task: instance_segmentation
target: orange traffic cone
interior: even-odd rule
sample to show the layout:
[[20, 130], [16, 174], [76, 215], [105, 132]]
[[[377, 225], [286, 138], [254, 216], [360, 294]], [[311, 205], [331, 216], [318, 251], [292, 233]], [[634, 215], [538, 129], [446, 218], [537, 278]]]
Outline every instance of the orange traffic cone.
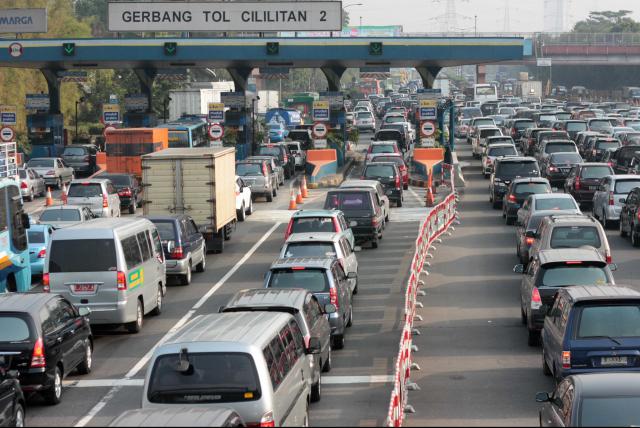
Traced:
[[308, 198], [308, 190], [307, 186], [306, 177], [307, 176], [303, 175], [302, 180], [302, 189], [301, 187], [302, 197], [304, 198]]
[[54, 202], [53, 203], [53, 198], [51, 192], [50, 187], [47, 187], [46, 199], [45, 204], [48, 208], [48, 206], [53, 206]]
[[432, 187], [429, 187], [426, 196], [426, 207], [433, 207], [435, 203], [435, 200], [433, 192], [431, 188]]
[[67, 203], [67, 188], [65, 183], [63, 183], [61, 199], [64, 205], [68, 204]]
[[298, 187], [296, 194], [296, 203], [298, 204], [302, 204], [304, 203], [300, 187]]
[[290, 210], [297, 210], [297, 207], [296, 198], [292, 189], [291, 191], [289, 209]]

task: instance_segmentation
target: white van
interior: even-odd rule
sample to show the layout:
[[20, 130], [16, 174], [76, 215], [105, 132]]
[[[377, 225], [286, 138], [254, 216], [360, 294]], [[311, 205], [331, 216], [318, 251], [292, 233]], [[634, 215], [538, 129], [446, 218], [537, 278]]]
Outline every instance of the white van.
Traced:
[[163, 298], [166, 293], [166, 272], [162, 244], [157, 230], [153, 223], [146, 219], [122, 219], [104, 218], [54, 231], [47, 252], [44, 268], [43, 282], [46, 291], [62, 295], [79, 308], [85, 307], [91, 310], [91, 325], [124, 324], [130, 333], [137, 333], [142, 329], [144, 315], [151, 313], [157, 315], [161, 314]]
[[198, 407], [211, 409], [224, 406], [231, 408], [239, 414], [248, 426], [308, 426], [309, 418], [308, 412], [311, 395], [312, 372], [307, 354], [319, 354], [321, 346], [319, 338], [311, 338], [305, 352], [305, 341], [298, 323], [290, 314], [279, 312], [240, 312], [199, 316], [180, 329], [169, 341], [156, 349], [148, 367], [143, 390], [142, 409], [164, 409], [181, 406]]

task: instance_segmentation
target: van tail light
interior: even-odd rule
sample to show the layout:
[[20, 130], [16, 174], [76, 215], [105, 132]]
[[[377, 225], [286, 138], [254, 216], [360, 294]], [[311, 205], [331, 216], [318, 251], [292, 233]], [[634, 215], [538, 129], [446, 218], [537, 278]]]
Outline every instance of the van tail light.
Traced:
[[41, 259], [46, 257], [46, 249], [42, 249], [38, 254], [38, 256], [37, 257]]
[[171, 254], [170, 257], [173, 259], [181, 259], [184, 257], [183, 248], [180, 246], [176, 246], [174, 250]]
[[609, 192], [609, 206], [614, 206], [615, 204], [614, 192]]
[[259, 427], [266, 427], [270, 428], [271, 427], [275, 427], [275, 420], [273, 416], [273, 412], [267, 412], [269, 413], [265, 413], [261, 419]]
[[285, 240], [286, 240], [291, 236], [294, 223], [294, 218], [290, 219], [290, 220], [285, 233]]
[[542, 302], [541, 297], [539, 290], [539, 289], [534, 287], [532, 292], [531, 301], [531, 308], [535, 310], [539, 310], [542, 306]]
[[130, 197], [132, 196], [132, 192], [130, 188], [124, 188], [118, 192], [119, 196]]
[[42, 281], [43, 285], [43, 290], [45, 293], [49, 293], [50, 291], [50, 274], [48, 273], [43, 273]]
[[563, 351], [562, 354], [562, 368], [565, 369], [571, 369], [571, 352], [569, 351]]
[[117, 290], [120, 291], [126, 291], [127, 289], [127, 285], [126, 276], [124, 272], [119, 271], [118, 273], [117, 271]]
[[28, 184], [27, 186], [26, 182], [21, 182], [20, 186], [22, 190], [23, 189], [27, 189], [28, 188]]
[[338, 300], [337, 289], [335, 288], [330, 288], [330, 303], [336, 307], [338, 310], [339, 308], [339, 304]]
[[613, 263], [612, 258], [612, 256], [609, 249], [608, 251], [607, 249], [605, 257], [606, 261], [607, 264], [611, 264]]
[[374, 217], [373, 217], [371, 221], [371, 225], [374, 227], [378, 226], [378, 219]]
[[517, 201], [517, 199], [515, 195], [514, 194], [510, 194], [508, 198], [509, 202], [516, 203]]
[[46, 361], [44, 345], [43, 339], [40, 336], [37, 340], [34, 346], [31, 361], [30, 368], [46, 368]]
[[581, 188], [581, 181], [580, 177], [576, 177], [575, 184], [574, 183], [575, 190], [580, 190]]
[[102, 197], [102, 207], [104, 208], [108, 208], [108, 199], [106, 194], [103, 194]]

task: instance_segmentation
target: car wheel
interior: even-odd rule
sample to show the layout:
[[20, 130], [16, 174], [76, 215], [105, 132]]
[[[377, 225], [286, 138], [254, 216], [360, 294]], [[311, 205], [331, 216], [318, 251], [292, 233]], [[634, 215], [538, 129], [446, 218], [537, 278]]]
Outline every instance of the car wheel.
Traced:
[[403, 203], [402, 198], [401, 198], [397, 200], [396, 205], [399, 208], [403, 206]]
[[506, 224], [511, 226], [515, 224], [515, 219], [512, 217], [506, 216]]
[[56, 405], [61, 402], [62, 388], [62, 373], [59, 367], [55, 367], [53, 379], [53, 384], [43, 395], [43, 396], [48, 405]]
[[13, 420], [15, 428], [21, 428], [25, 426], [25, 414], [24, 405], [20, 403], [19, 402], [16, 406]]
[[273, 191], [273, 197], [277, 197], [278, 190], [274, 188]]
[[527, 316], [525, 311], [521, 306], [521, 323], [524, 325], [528, 324], [527, 323]]
[[403, 187], [404, 190], [409, 190], [409, 186], [408, 184], [404, 184]]
[[359, 290], [358, 285], [358, 279], [356, 276], [356, 284], [355, 286], [352, 294], [355, 295], [357, 295]]
[[622, 220], [622, 216], [621, 218], [619, 227], [620, 231], [620, 235], [622, 238], [626, 238], [628, 235], [628, 234], [624, 228], [624, 223]]
[[553, 373], [552, 372], [548, 365], [547, 361], [546, 360], [546, 354], [543, 346], [542, 357], [542, 366], [544, 375], [548, 377], [552, 376]]
[[82, 363], [78, 366], [77, 370], [80, 375], [86, 375], [91, 373], [93, 360], [92, 353], [92, 346], [90, 341], [86, 339], [85, 346], [85, 354]]
[[127, 324], [127, 329], [129, 333], [134, 334], [139, 333], [142, 329], [144, 321], [144, 307], [142, 302], [139, 298], [137, 302], [136, 316], [136, 320], [132, 322]]
[[344, 334], [340, 335], [336, 335], [332, 337], [332, 348], [338, 350], [340, 350], [344, 348], [345, 342]]
[[631, 236], [631, 238], [632, 246], [638, 248], [636, 247], [640, 247], [640, 236], [638, 236], [638, 233], [632, 231]]
[[134, 202], [130, 204], [128, 210], [129, 214], [133, 214], [132, 215], [136, 213], [137, 209], [135, 201]]
[[328, 354], [327, 360], [325, 361], [323, 366], [322, 371], [326, 373], [330, 372], [332, 369], [332, 351], [330, 347]]
[[493, 209], [497, 209], [496, 210], [500, 208], [500, 202], [494, 199], [494, 202], [493, 200], [492, 205]]
[[192, 264], [190, 260], [186, 274], [181, 275], [181, 285], [186, 286], [190, 285], [192, 280]]
[[320, 374], [318, 381], [315, 385], [312, 386], [311, 391], [311, 402], [319, 402], [321, 399], [321, 376]]
[[533, 347], [535, 347], [539, 345], [540, 337], [540, 333], [536, 331], [532, 330], [528, 330], [528, 346]]
[[353, 323], [353, 304], [350, 309], [349, 318], [347, 323], [346, 326], [348, 328], [352, 327]]
[[243, 203], [240, 210], [237, 211], [237, 213], [238, 221], [243, 222], [245, 221], [246, 217], [246, 211], [244, 203]]
[[253, 214], [254, 210], [253, 201], [251, 198], [249, 202], [249, 207], [246, 212], [247, 215], [249, 215]]
[[201, 273], [205, 272], [206, 268], [206, 256], [207, 252], [206, 245], [203, 245], [203, 252], [202, 250], [203, 257], [201, 262], [197, 265], [196, 266], [196, 272]]

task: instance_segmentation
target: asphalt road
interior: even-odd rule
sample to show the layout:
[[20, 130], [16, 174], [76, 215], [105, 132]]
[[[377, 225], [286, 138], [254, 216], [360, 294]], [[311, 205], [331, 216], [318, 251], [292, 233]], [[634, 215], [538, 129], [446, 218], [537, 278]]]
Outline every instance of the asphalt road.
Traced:
[[[142, 384], [146, 368], [146, 357], [168, 332], [197, 315], [216, 312], [237, 291], [248, 288], [261, 288], [264, 274], [276, 257], [283, 242], [285, 227], [291, 212], [287, 210], [289, 193], [282, 190], [272, 204], [257, 202], [255, 213], [237, 227], [223, 254], [209, 256], [206, 273], [194, 274], [191, 286], [170, 286], [162, 315], [158, 317], [147, 317], [142, 332], [134, 336], [121, 331], [99, 331], [96, 335], [93, 372], [87, 376], [72, 376], [66, 379], [62, 403], [55, 407], [46, 406], [37, 398], [31, 399], [27, 411], [27, 426], [105, 426], [124, 411], [140, 407]], [[413, 189], [406, 193], [404, 208], [392, 208], [391, 219], [378, 250], [363, 249], [358, 255], [360, 267], [360, 293], [355, 297], [354, 326], [347, 332], [345, 349], [334, 353], [334, 368], [323, 380], [323, 397], [321, 402], [311, 406], [311, 424], [325, 426], [379, 426], [385, 421], [391, 388], [391, 378], [401, 329], [403, 293], [420, 219], [427, 215], [423, 204], [424, 190]], [[322, 208], [326, 190], [310, 190], [310, 197], [301, 208]], [[42, 205], [42, 200], [27, 204], [27, 209], [34, 212]], [[366, 135], [358, 149], [366, 148]]]

